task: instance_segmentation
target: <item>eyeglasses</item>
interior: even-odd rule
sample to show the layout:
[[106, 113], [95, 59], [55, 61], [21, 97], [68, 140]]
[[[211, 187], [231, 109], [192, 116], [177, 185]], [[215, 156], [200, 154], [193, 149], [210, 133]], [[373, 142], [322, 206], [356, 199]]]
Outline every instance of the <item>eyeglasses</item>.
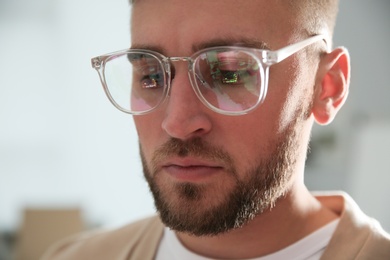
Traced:
[[188, 63], [188, 74], [191, 85], [197, 96], [206, 107], [218, 113], [226, 115], [240, 115], [245, 114], [253, 110], [264, 101], [268, 89], [269, 73], [269, 66], [278, 63], [309, 45], [321, 40], [325, 40], [324, 35], [317, 35], [275, 51], [235, 46], [215, 47], [204, 49], [195, 53], [190, 57], [167, 57], [157, 52], [140, 49], [128, 49], [96, 57], [91, 59], [92, 67], [96, 69], [106, 94], [113, 105], [121, 111], [134, 115], [141, 115], [150, 113], [166, 100], [170, 93], [171, 83], [173, 77], [171, 67], [173, 62], [183, 61]]

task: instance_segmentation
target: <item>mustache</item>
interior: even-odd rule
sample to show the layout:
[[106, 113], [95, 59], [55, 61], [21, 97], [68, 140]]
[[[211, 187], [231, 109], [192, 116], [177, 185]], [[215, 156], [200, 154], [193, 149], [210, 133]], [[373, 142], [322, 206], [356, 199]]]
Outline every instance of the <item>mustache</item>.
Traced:
[[158, 163], [164, 160], [169, 157], [176, 156], [183, 158], [189, 156], [220, 162], [232, 166], [233, 164], [233, 160], [229, 154], [220, 147], [211, 144], [205, 141], [201, 137], [197, 137], [187, 140], [181, 140], [176, 138], [172, 138], [162, 145], [153, 153], [152, 160], [152, 165], [158, 165]]

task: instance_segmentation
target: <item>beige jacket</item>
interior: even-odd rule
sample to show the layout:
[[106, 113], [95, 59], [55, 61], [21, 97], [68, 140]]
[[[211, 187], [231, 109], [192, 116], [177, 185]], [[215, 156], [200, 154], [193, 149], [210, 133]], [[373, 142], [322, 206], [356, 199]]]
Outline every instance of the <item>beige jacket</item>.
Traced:
[[[130, 259], [139, 260], [144, 260], [153, 259], [158, 248], [160, 240], [162, 236], [164, 227], [157, 216], [147, 218], [113, 231], [98, 232], [79, 235], [61, 242], [51, 249], [43, 258], [43, 260], [126, 260]], [[377, 221], [366, 216], [349, 196], [345, 194], [335, 194], [331, 195], [319, 195], [315, 197], [324, 205], [340, 215], [340, 222], [330, 242], [321, 259], [341, 260], [356, 259], [373, 259], [378, 260], [385, 259], [390, 260], [390, 236], [384, 232]]]

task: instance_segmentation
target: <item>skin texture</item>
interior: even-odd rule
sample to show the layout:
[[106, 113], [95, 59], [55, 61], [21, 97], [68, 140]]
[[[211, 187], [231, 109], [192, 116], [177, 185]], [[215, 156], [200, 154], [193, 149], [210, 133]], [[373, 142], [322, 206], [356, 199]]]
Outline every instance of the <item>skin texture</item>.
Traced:
[[[175, 233], [186, 247], [199, 254], [215, 258], [246, 258], [262, 256], [282, 249], [336, 218], [335, 214], [321, 205], [307, 190], [303, 182], [304, 163], [312, 125], [315, 120], [322, 125], [330, 123], [346, 99], [349, 81], [349, 56], [345, 49], [336, 49], [330, 53], [319, 55], [322, 42], [313, 47], [299, 52], [281, 63], [271, 67], [269, 89], [265, 102], [253, 112], [242, 116], [224, 116], [211, 111], [200, 102], [191, 87], [187, 73], [187, 66], [185, 62], [175, 64], [175, 76], [172, 82], [170, 98], [152, 113], [134, 118], [139, 138], [146, 179], [160, 190], [159, 194], [171, 210], [182, 219], [187, 211], [200, 220], [203, 213], [222, 204], [236, 188], [238, 181], [247, 182], [256, 174], [265, 177], [276, 172], [283, 177], [283, 181], [277, 183], [273, 200], [241, 227], [216, 234], [203, 235], [195, 232], [180, 230]], [[144, 0], [135, 2], [132, 11], [132, 47], [146, 47], [157, 50], [167, 56], [191, 56], [197, 47], [220, 41], [238, 43], [246, 39], [264, 43], [271, 49], [277, 49], [308, 37], [307, 32], [299, 18], [290, 13], [282, 1], [249, 0], [241, 2], [230, 0], [200, 1], [180, 0], [167, 0], [163, 1]], [[190, 152], [186, 154], [184, 150], [174, 150], [170, 152], [158, 152], [160, 148], [173, 140], [177, 140], [185, 146], [195, 138], [228, 155], [229, 159], [223, 157], [203, 156], [201, 152]], [[281, 144], [290, 140], [292, 145], [285, 147], [286, 166], [272, 171], [253, 171], [257, 168], [275, 167], [278, 163], [268, 164]], [[203, 187], [197, 193], [192, 189], [183, 190], [187, 184], [193, 187]], [[231, 169], [234, 165], [234, 175]], [[268, 206], [274, 206], [271, 211]]]

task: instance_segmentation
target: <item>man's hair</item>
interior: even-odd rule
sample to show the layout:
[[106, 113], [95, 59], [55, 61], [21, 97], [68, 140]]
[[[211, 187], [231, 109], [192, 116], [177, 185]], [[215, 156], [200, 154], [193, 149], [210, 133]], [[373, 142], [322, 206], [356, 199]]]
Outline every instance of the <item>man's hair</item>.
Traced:
[[288, 3], [288, 7], [294, 12], [294, 15], [301, 18], [301, 22], [303, 26], [309, 35], [324, 33], [328, 34], [330, 38], [332, 37], [336, 21], [338, 10], [338, 0], [280, 0]]

